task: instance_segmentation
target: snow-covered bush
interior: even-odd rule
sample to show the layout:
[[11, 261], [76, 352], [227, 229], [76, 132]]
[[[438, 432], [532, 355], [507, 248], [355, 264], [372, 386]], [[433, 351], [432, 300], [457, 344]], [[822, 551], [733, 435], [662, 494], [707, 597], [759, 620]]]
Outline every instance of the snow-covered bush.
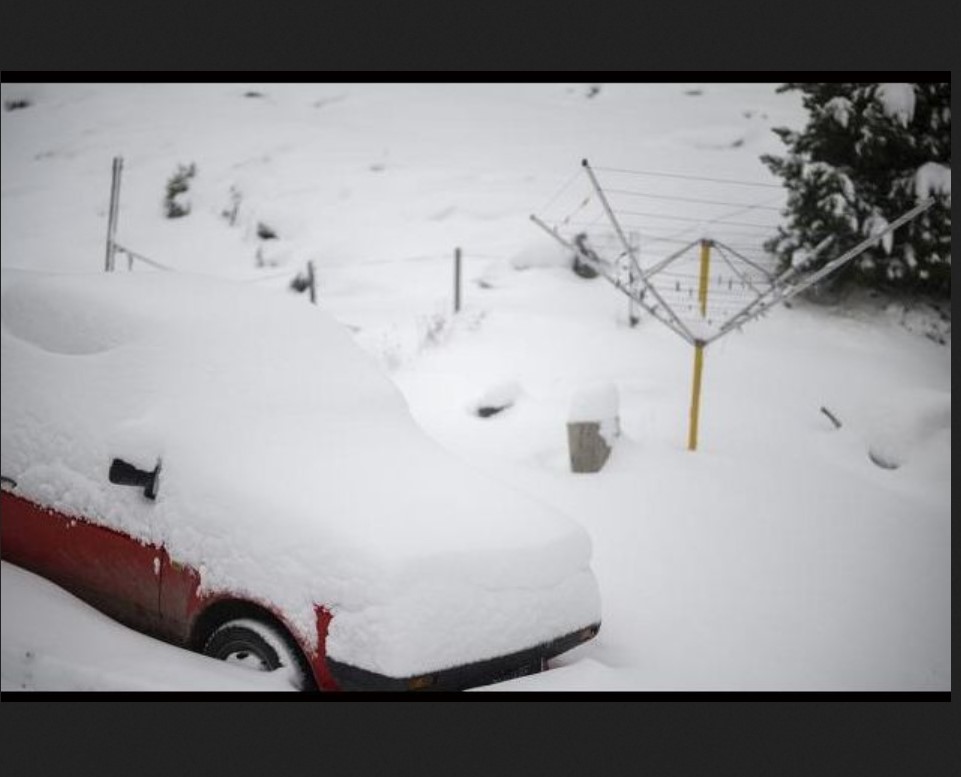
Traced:
[[167, 181], [164, 199], [164, 213], [167, 218], [177, 218], [189, 215], [191, 208], [190, 202], [185, 196], [189, 188], [189, 182], [196, 174], [196, 166], [193, 162], [186, 166], [179, 163], [175, 172]]
[[262, 240], [271, 240], [278, 239], [277, 231], [263, 221], [257, 223], [256, 231], [257, 237]]
[[810, 120], [800, 132], [782, 127], [774, 130], [789, 148], [786, 156], [763, 155], [761, 160], [783, 180], [788, 190], [785, 225], [768, 245], [788, 267], [796, 253], [810, 252], [828, 237], [834, 236], [830, 249], [821, 253], [808, 269], [815, 270], [868, 236], [881, 233], [891, 222], [926, 197], [936, 197], [936, 205], [905, 226], [885, 236], [857, 260], [841, 268], [828, 282], [837, 289], [857, 285], [950, 297], [951, 250], [950, 183], [951, 133], [950, 82], [901, 84], [858, 83], [784, 84], [778, 91], [800, 90]]
[[235, 226], [240, 206], [242, 200], [242, 194], [236, 186], [231, 185], [229, 192], [229, 204], [222, 210], [221, 215], [231, 226]]
[[450, 333], [450, 321], [447, 315], [440, 313], [435, 313], [428, 316], [419, 318], [419, 324], [422, 330], [421, 339], [421, 348], [441, 345], [445, 342]]

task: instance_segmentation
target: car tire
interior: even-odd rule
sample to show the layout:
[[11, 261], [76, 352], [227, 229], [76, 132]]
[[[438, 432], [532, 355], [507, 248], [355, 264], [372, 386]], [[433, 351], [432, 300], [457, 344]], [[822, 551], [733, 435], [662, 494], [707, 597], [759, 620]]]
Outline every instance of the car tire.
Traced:
[[264, 620], [249, 618], [243, 618], [226, 621], [214, 630], [207, 639], [202, 649], [205, 655], [260, 671], [287, 670], [291, 684], [299, 690], [315, 690], [316, 686], [309, 667], [300, 650], [285, 631]]

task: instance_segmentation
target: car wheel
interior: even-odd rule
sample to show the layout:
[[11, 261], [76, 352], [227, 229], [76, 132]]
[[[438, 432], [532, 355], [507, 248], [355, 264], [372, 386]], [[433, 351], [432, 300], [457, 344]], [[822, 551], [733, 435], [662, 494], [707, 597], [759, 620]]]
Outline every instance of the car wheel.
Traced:
[[227, 621], [214, 630], [204, 645], [202, 651], [205, 655], [256, 670], [263, 671], [286, 670], [293, 685], [300, 690], [311, 690], [315, 688], [311, 672], [300, 652], [286, 632], [265, 621], [247, 618]]

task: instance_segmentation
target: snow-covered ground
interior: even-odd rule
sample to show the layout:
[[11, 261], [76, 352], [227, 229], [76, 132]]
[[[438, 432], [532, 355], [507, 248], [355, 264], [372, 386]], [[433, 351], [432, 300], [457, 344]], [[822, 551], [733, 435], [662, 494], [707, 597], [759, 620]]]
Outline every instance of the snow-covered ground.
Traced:
[[[498, 690], [950, 690], [950, 345], [936, 345], [895, 306], [863, 306], [844, 311], [801, 304], [779, 308], [710, 346], [705, 354], [698, 451], [686, 450], [693, 360], [690, 346], [647, 314], [631, 329], [626, 299], [601, 278], [582, 279], [569, 270], [565, 253], [528, 219], [530, 213], [565, 215], [585, 190], [580, 160], [588, 157], [608, 187], [631, 189], [642, 258], [653, 262], [706, 230], [752, 257], [784, 198], [772, 179], [757, 156], [783, 151], [771, 126], [804, 124], [800, 100], [767, 84], [588, 84], [2, 85], [3, 102], [26, 99], [28, 107], [2, 111], [2, 268], [102, 271], [112, 157], [124, 156], [118, 242], [166, 267], [234, 278], [309, 306], [286, 287], [310, 260], [317, 272], [319, 304], [347, 327], [401, 389], [417, 422], [456, 457], [563, 512], [589, 531], [604, 621], [597, 639], [557, 659], [550, 672], [489, 687]], [[30, 574], [3, 563], [2, 689], [276, 689], [280, 683], [135, 635]], [[596, 475], [569, 472], [566, 421], [583, 390], [614, 384], [621, 432], [606, 466]], [[163, 218], [164, 186], [179, 164], [195, 163], [188, 217]], [[453, 315], [453, 247], [464, 249], [463, 308]], [[512, 403], [504, 412], [480, 418], [475, 409], [494, 398]], [[751, 204], [742, 226], [713, 220]], [[899, 466], [879, 468], [868, 455]], [[155, 271], [136, 260], [135, 272]]]

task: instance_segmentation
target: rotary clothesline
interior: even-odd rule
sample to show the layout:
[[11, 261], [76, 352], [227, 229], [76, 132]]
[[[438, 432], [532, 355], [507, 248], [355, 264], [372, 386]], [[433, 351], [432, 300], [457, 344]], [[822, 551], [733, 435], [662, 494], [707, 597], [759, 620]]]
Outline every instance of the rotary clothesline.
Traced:
[[[608, 193], [632, 194], [629, 189], [603, 189], [596, 173], [585, 158], [581, 165], [591, 189], [567, 215], [555, 220], [530, 214], [533, 222], [647, 312], [695, 348], [695, 360], [688, 448], [696, 449], [704, 347], [818, 283], [902, 225], [914, 219], [934, 204], [933, 197], [922, 201], [887, 226], [809, 274], [793, 266], [779, 274], [720, 239], [714, 232], [728, 225], [742, 227], [749, 226], [772, 232], [777, 226], [730, 221], [730, 217], [749, 210], [769, 209], [766, 202], [752, 204], [714, 201], [709, 204], [737, 205], [739, 209], [708, 220], [669, 214], [654, 214], [614, 208]], [[692, 222], [703, 231], [701, 236], [646, 269], [641, 266], [637, 231], [625, 226], [617, 216], [649, 216], [660, 219]], [[597, 168], [597, 170], [691, 180], [779, 188], [773, 184], [613, 168]], [[601, 207], [586, 229], [571, 229], [582, 225], [570, 218], [595, 203]], [[723, 274], [716, 275], [713, 289], [710, 260], [713, 247], [730, 273], [725, 284]], [[705, 203], [705, 199], [674, 196], [660, 198], [671, 201]], [[574, 175], [550, 201], [553, 205], [576, 179]], [[687, 272], [678, 271], [681, 261], [696, 261], [696, 267]], [[815, 256], [825, 250], [832, 241], [825, 241], [815, 249]], [[680, 240], [681, 234], [656, 238], [661, 241]], [[700, 245], [699, 257], [695, 260], [689, 252]]]

